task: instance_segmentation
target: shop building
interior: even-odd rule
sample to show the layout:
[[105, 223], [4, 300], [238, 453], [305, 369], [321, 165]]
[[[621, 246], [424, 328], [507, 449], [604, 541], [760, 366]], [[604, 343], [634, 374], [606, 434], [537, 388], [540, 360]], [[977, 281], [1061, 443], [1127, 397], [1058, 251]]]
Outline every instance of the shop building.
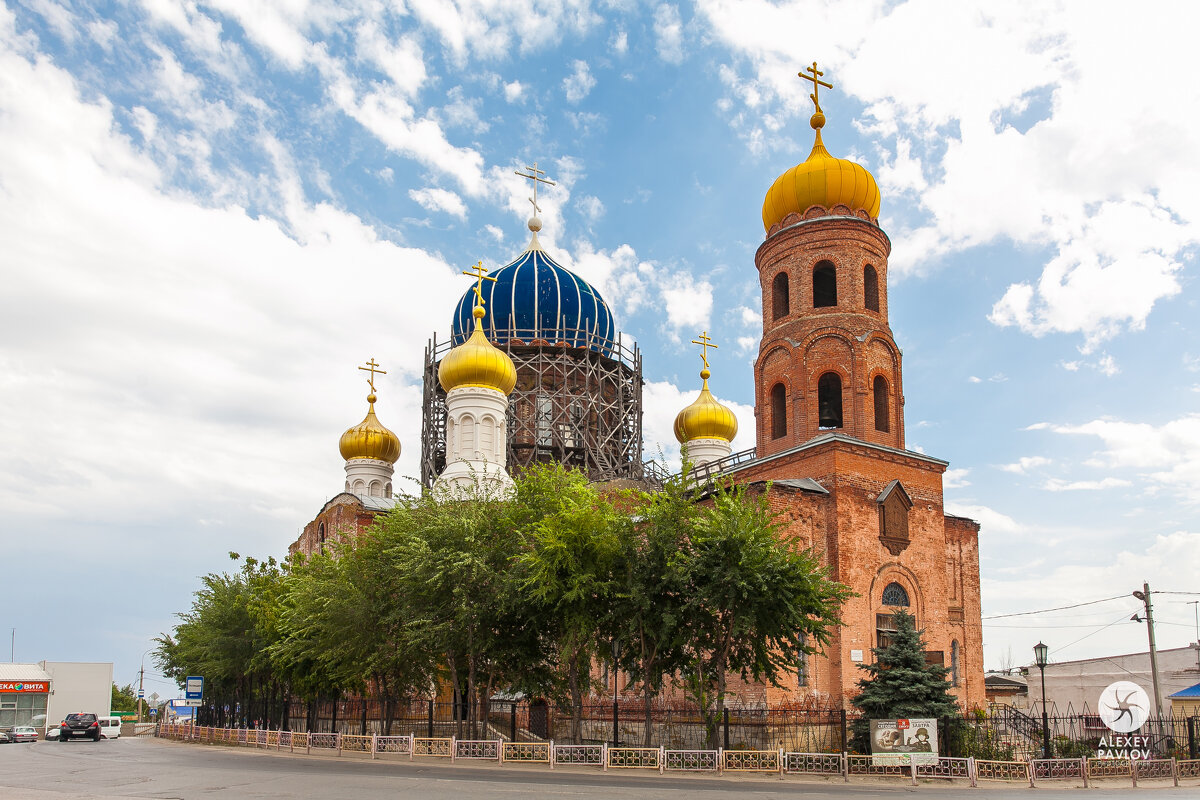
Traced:
[[0, 728], [28, 725], [44, 730], [48, 724], [53, 726], [71, 712], [87, 712], [107, 717], [111, 710], [113, 666], [111, 662], [61, 662], [44, 661], [34, 664], [0, 664]]

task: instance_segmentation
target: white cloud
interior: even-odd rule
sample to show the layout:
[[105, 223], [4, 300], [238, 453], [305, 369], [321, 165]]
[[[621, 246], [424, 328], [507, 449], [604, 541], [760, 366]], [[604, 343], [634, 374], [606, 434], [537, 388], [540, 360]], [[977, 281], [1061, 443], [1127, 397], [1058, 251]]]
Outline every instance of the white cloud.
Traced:
[[516, 103], [523, 100], [525, 95], [525, 86], [519, 80], [515, 80], [509, 83], [505, 83], [503, 88], [506, 101], [510, 103]]
[[414, 97], [427, 80], [425, 61], [420, 45], [415, 36], [407, 35], [394, 39], [388, 37], [380, 29], [379, 23], [374, 20], [363, 20], [356, 29], [356, 56], [380, 69], [405, 96]]
[[394, 182], [394, 170], [390, 167], [383, 167], [376, 172], [377, 176], [385, 183], [390, 184]]
[[1094, 457], [1100, 465], [1113, 469], [1131, 469], [1140, 471], [1143, 477], [1155, 485], [1177, 492], [1190, 503], [1200, 502], [1200, 414], [1192, 414], [1167, 422], [1160, 426], [1109, 419], [1099, 419], [1080, 425], [1063, 425], [1052, 428], [1058, 434], [1099, 437], [1105, 448]]
[[970, 470], [967, 468], [952, 468], [946, 470], [943, 476], [943, 489], [957, 489], [966, 487], [971, 485], [971, 481], [967, 480]]
[[455, 193], [439, 188], [428, 187], [420, 189], [409, 190], [408, 196], [427, 210], [443, 212], [462, 219], [466, 217], [467, 209], [461, 198]]
[[1052, 463], [1051, 459], [1041, 456], [1030, 456], [1028, 457], [1022, 457], [1016, 462], [999, 466], [1000, 470], [1016, 474], [1023, 474], [1032, 469], [1039, 467], [1048, 465]]
[[979, 522], [981, 526], [981, 536], [1008, 536], [1024, 533], [1027, 529], [1009, 516], [982, 505], [952, 502], [945, 502], [945, 512], [951, 515], [969, 518]]
[[756, 329], [760, 329], [763, 321], [761, 311], [747, 306], [741, 306], [734, 310], [741, 322], [744, 326]]
[[1099, 480], [1089, 480], [1067, 481], [1059, 479], [1051, 479], [1046, 482], [1043, 488], [1049, 491], [1057, 492], [1070, 491], [1093, 491], [1131, 486], [1130, 480], [1109, 477]]
[[582, 101], [596, 84], [596, 80], [591, 74], [587, 62], [577, 59], [573, 63], [573, 72], [563, 80], [562, 85], [567, 103], [576, 104]]
[[619, 56], [625, 55], [628, 49], [628, 36], [626, 31], [620, 30], [610, 39], [609, 48], [612, 52]]
[[22, 0], [22, 4], [37, 12], [56, 33], [68, 44], [73, 43], [77, 37], [76, 18], [69, 8], [49, 0]]
[[497, 226], [490, 224], [484, 225], [484, 230], [498, 243], [504, 242], [504, 233], [502, 229]]
[[661, 293], [664, 301], [668, 325], [676, 330], [705, 330], [710, 328], [710, 322], [713, 305], [713, 285], [707, 280], [697, 280], [689, 271], [675, 274]]
[[447, 94], [448, 103], [441, 108], [440, 115], [450, 127], [468, 128], [472, 133], [482, 133], [489, 130], [489, 124], [480, 119], [479, 112], [482, 101], [477, 97], [467, 97], [464, 93], [462, 87], [454, 87]]
[[662, 4], [657, 7], [654, 17], [654, 25], [657, 51], [661, 59], [672, 64], [681, 64], [684, 58], [683, 43], [683, 28], [680, 16], [676, 5]]
[[974, 384], [982, 383], [982, 379], [973, 375], [968, 377], [968, 382]]
[[597, 220], [605, 214], [605, 208], [603, 202], [598, 198], [594, 196], [583, 196], [578, 202], [578, 206], [585, 219], [590, 222]]

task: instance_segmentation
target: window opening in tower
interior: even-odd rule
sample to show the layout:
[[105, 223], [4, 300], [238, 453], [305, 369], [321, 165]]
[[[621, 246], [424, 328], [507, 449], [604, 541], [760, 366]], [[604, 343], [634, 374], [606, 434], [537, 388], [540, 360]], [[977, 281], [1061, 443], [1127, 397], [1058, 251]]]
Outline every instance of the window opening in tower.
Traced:
[[772, 439], [783, 438], [787, 433], [786, 404], [786, 391], [783, 383], [777, 383], [772, 387], [771, 396]]
[[888, 382], [883, 376], [875, 376], [873, 383], [873, 393], [875, 424], [875, 430], [882, 432], [889, 432], [888, 398]]
[[837, 306], [837, 293], [836, 270], [830, 262], [822, 261], [813, 270], [813, 307], [816, 308]]
[[818, 401], [819, 427], [823, 429], [843, 428], [842, 387], [840, 376], [831, 372], [821, 376], [818, 382]]
[[879, 312], [878, 276], [874, 267], [868, 264], [864, 268], [864, 305], [869, 311]]
[[774, 279], [772, 285], [773, 313], [773, 320], [777, 320], [787, 316], [790, 312], [789, 282], [787, 273], [780, 272]]

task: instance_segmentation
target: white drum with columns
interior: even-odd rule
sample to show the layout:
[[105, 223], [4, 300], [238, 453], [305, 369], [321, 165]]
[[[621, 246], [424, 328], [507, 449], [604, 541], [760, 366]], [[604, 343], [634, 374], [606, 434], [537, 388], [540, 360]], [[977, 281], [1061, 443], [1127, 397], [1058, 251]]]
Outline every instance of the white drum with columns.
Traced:
[[470, 492], [477, 483], [489, 496], [509, 493], [515, 486], [505, 467], [506, 457], [506, 418], [508, 403], [507, 396], [498, 391], [478, 386], [465, 386], [452, 389], [446, 394], [447, 424], [447, 447], [446, 466], [434, 485], [435, 492]]

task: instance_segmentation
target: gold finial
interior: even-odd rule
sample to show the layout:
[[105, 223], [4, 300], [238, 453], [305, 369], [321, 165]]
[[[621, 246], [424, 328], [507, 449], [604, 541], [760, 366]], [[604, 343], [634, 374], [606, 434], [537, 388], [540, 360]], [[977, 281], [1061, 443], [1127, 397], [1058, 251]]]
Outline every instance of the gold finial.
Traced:
[[[819, 90], [821, 86], [832, 89], [832, 84], [819, 79], [826, 73], [817, 69], [817, 63], [815, 60], [811, 66], [798, 73], [798, 77], [813, 83], [813, 92], [810, 96], [814, 103], [816, 109], [810, 121], [812, 127], [819, 130], [824, 125], [825, 117], [819, 103]], [[805, 72], [811, 73], [806, 76]]]
[[372, 357], [368, 362], [366, 366], [359, 366], [358, 369], [370, 372], [368, 382], [370, 387], [371, 395], [369, 402], [374, 402], [375, 387], [373, 382], [376, 374], [387, 375], [386, 371], [382, 370]]
[[462, 272], [462, 274], [477, 278], [476, 285], [473, 289], [477, 297], [477, 306], [480, 307], [484, 306], [484, 301], [482, 295], [482, 280], [497, 282], [498, 278], [487, 276], [488, 270], [482, 266], [482, 262], [479, 261], [468, 270]]
[[552, 186], [557, 185], [554, 181], [541, 177], [547, 173], [538, 168], [536, 160], [532, 166], [526, 166], [525, 169], [530, 170], [528, 175], [516, 170], [514, 174], [519, 176], [531, 180], [533, 184], [533, 193], [532, 197], [528, 198], [533, 207], [535, 216], [540, 212], [540, 208], [537, 203], [538, 184], [543, 183]]
[[706, 331], [703, 331], [699, 338], [691, 341], [692, 344], [700, 345], [701, 350], [701, 355], [704, 368], [701, 375], [702, 379], [706, 380], [709, 376], [709, 363], [707, 359], [707, 348], [720, 349], [717, 345], [713, 344]]

